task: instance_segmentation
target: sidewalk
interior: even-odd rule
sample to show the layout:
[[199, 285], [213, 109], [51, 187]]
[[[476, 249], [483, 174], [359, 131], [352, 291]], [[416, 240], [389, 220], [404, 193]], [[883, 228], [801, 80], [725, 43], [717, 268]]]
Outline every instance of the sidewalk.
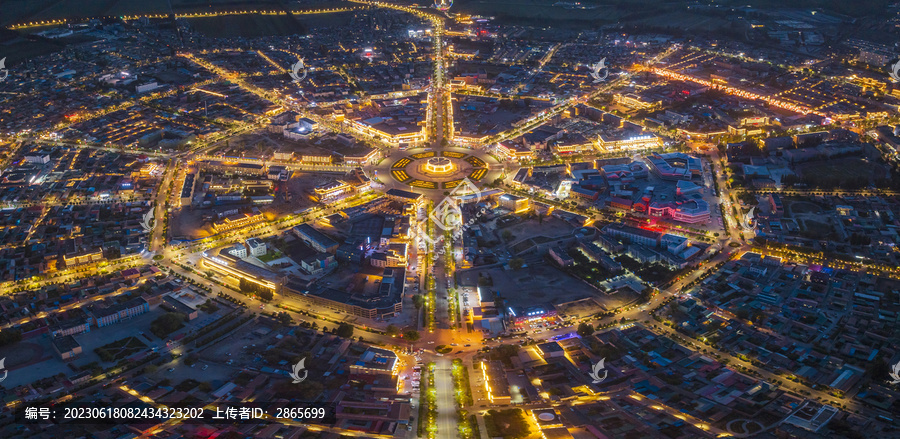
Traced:
[[475, 414], [478, 425], [479, 431], [481, 439], [490, 439], [488, 435], [486, 424], [483, 416], [480, 412]]

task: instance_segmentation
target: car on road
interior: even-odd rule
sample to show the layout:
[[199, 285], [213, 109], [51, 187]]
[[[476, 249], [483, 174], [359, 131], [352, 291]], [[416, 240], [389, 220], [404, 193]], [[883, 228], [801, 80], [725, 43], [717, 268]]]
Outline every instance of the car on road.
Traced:
[[170, 368], [169, 367], [168, 372], [172, 372], [176, 369], [173, 368]]
[[200, 369], [204, 371], [208, 369], [208, 365], [205, 365]]

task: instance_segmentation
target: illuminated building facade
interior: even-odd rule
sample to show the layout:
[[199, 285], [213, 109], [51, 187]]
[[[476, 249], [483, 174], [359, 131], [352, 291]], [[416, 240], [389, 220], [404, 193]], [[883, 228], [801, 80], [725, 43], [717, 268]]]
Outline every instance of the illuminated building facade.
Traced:
[[105, 258], [101, 250], [97, 248], [97, 250], [72, 254], [67, 254], [63, 256], [64, 262], [66, 267], [70, 267], [103, 261]]
[[199, 267], [203, 269], [208, 269], [232, 279], [243, 280], [256, 284], [262, 287], [267, 288], [275, 292], [279, 292], [284, 281], [283, 277], [271, 271], [228, 255], [225, 251], [221, 251], [215, 256], [209, 256], [205, 254], [199, 261]]
[[393, 118], [377, 117], [361, 120], [354, 120], [350, 121], [350, 127], [358, 133], [364, 136], [377, 139], [393, 146], [416, 146], [424, 143], [426, 139], [426, 133], [424, 125], [394, 120]]
[[234, 229], [250, 225], [262, 221], [264, 218], [262, 213], [255, 209], [250, 213], [240, 213], [227, 216], [220, 220], [213, 223], [213, 228], [217, 233]]
[[480, 365], [489, 401], [495, 404], [508, 404], [511, 399], [511, 394], [509, 389], [509, 385], [502, 362], [498, 361], [482, 361]]
[[629, 133], [616, 134], [604, 133], [599, 136], [598, 141], [598, 146], [602, 149], [608, 150], [615, 149], [639, 149], [652, 148], [662, 146], [662, 139], [652, 133], [640, 132], [642, 133], [628, 132]]
[[425, 167], [426, 172], [436, 174], [446, 174], [452, 172], [455, 168], [453, 162], [449, 159], [445, 157], [434, 157], [427, 160]]
[[531, 207], [531, 199], [510, 194], [505, 194], [498, 197], [499, 203], [499, 207], [510, 210], [515, 213], [527, 212]]
[[509, 161], [516, 161], [518, 162], [534, 160], [535, 156], [534, 151], [526, 146], [509, 142], [499, 142], [496, 147], [495, 150], [502, 159]]

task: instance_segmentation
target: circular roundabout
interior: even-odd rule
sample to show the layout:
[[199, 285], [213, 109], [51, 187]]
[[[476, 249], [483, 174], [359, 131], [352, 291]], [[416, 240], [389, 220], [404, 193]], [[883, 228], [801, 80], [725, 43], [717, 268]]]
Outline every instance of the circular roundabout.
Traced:
[[391, 176], [399, 182], [413, 187], [425, 189], [452, 189], [456, 187], [466, 179], [474, 183], [482, 180], [488, 172], [488, 164], [482, 159], [472, 154], [454, 151], [442, 150], [444, 151], [429, 151], [406, 155], [394, 162], [391, 166]]

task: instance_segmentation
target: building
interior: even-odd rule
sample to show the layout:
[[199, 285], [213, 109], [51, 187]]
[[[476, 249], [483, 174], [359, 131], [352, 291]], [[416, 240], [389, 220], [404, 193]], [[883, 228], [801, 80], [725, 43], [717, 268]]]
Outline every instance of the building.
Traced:
[[276, 293], [279, 292], [284, 281], [284, 277], [275, 272], [247, 262], [229, 255], [225, 251], [228, 247], [218, 252], [218, 255], [212, 256], [204, 255], [199, 261], [198, 266], [203, 269], [209, 269], [215, 272], [229, 277], [254, 283], [262, 287], [267, 288]]
[[373, 293], [367, 294], [342, 290], [319, 286], [311, 289], [306, 283], [288, 282], [284, 288], [284, 294], [294, 299], [305, 302], [311, 306], [332, 308], [348, 314], [372, 319], [381, 318], [388, 318], [398, 315], [402, 310], [402, 304], [405, 286], [405, 269], [399, 267], [385, 268], [378, 287]]
[[303, 117], [303, 118], [298, 119], [298, 125], [306, 130], [313, 131], [318, 128], [318, 123], [310, 118]]
[[609, 205], [611, 208], [623, 210], [631, 210], [633, 203], [631, 200], [625, 198], [615, 197], [611, 197], [609, 201]]
[[200, 161], [198, 164], [199, 169], [208, 172], [219, 173], [229, 175], [254, 176], [265, 177], [267, 173], [265, 165], [254, 163], [245, 163], [233, 161]]
[[329, 154], [305, 154], [301, 156], [301, 162], [305, 164], [331, 164], [333, 161], [333, 156]]
[[603, 232], [608, 235], [613, 237], [622, 238], [630, 243], [635, 244], [652, 247], [656, 247], [659, 245], [661, 234], [657, 232], [620, 224], [610, 224], [603, 228]]
[[549, 341], [551, 342], [541, 343], [536, 346], [538, 351], [545, 361], [549, 358], [564, 357], [565, 355], [565, 351], [559, 343], [555, 341]]
[[160, 306], [167, 311], [179, 313], [185, 315], [186, 319], [190, 321], [198, 317], [198, 311], [183, 301], [180, 296], [171, 294], [164, 297]]
[[530, 161], [535, 159], [535, 154], [533, 150], [526, 146], [508, 141], [497, 143], [495, 151], [501, 158], [510, 161], [523, 162]]
[[691, 181], [687, 180], [679, 180], [676, 184], [676, 196], [683, 197], [693, 194], [698, 193], [702, 193], [704, 187], [696, 184]]
[[357, 153], [352, 153], [344, 155], [343, 160], [345, 164], [354, 165], [365, 165], [374, 163], [381, 155], [379, 150], [374, 148], [366, 148]]
[[605, 150], [630, 149], [639, 149], [656, 148], [662, 146], [662, 139], [654, 134], [645, 132], [623, 131], [618, 132], [602, 132], [597, 140], [598, 148]]
[[73, 386], [77, 386], [84, 383], [89, 382], [93, 375], [91, 370], [85, 370], [69, 377], [68, 380]]
[[661, 236], [660, 241], [661, 246], [665, 248], [670, 252], [674, 254], [682, 253], [690, 244], [690, 240], [687, 238], [682, 236], [671, 234], [665, 234]]
[[887, 65], [890, 60], [894, 58], [894, 54], [887, 50], [883, 50], [876, 48], [866, 48], [860, 50], [858, 58], [860, 62], [879, 67]]
[[425, 126], [416, 123], [404, 121], [390, 117], [372, 117], [374, 118], [355, 120], [350, 121], [350, 127], [360, 134], [386, 143], [392, 146], [401, 147], [417, 145], [425, 142], [426, 138]]
[[648, 205], [647, 210], [648, 215], [655, 217], [666, 218], [670, 218], [675, 221], [693, 224], [700, 223], [707, 223], [710, 219], [710, 211], [708, 203], [699, 197], [695, 199], [685, 200], [681, 200], [674, 202], [653, 202]]
[[384, 252], [373, 253], [370, 258], [370, 264], [373, 266], [382, 268], [406, 266], [407, 260], [407, 248], [406, 244], [398, 243], [390, 244], [388, 249]]
[[64, 361], [73, 359], [82, 353], [82, 347], [72, 335], [66, 335], [59, 337], [54, 337], [51, 342], [55, 351], [60, 357]]
[[54, 337], [59, 337], [69, 335], [75, 335], [83, 333], [90, 332], [90, 325], [91, 319], [89, 318], [84, 319], [72, 318], [73, 319], [66, 320], [50, 327], [50, 334]]
[[86, 264], [104, 261], [106, 258], [104, 257], [101, 249], [96, 249], [96, 250], [65, 254], [63, 257], [64, 263], [67, 268]]
[[631, 93], [624, 94], [620, 93], [616, 93], [613, 97], [613, 102], [631, 109], [641, 110], [648, 109], [660, 104], [661, 101], [646, 100], [644, 97]]
[[606, 270], [612, 273], [618, 272], [622, 270], [622, 266], [617, 262], [599, 246], [593, 242], [579, 241], [577, 248], [581, 250], [587, 257], [601, 265]]
[[366, 252], [364, 242], [358, 242], [353, 244], [347, 243], [340, 245], [336, 252], [336, 259], [342, 262], [354, 265], [362, 264]]
[[404, 203], [408, 203], [416, 206], [424, 199], [423, 195], [416, 193], [408, 191], [397, 189], [391, 189], [386, 192], [387, 197], [392, 200], [397, 201]]
[[325, 235], [308, 224], [305, 223], [293, 228], [294, 233], [304, 242], [317, 251], [325, 253], [333, 253], [337, 250], [339, 243]]
[[260, 222], [264, 220], [264, 216], [255, 206], [249, 213], [240, 213], [229, 215], [213, 223], [212, 228], [218, 233], [243, 227]]
[[319, 202], [328, 202], [333, 201], [340, 197], [351, 194], [353, 192], [353, 188], [348, 184], [342, 181], [337, 180], [319, 185], [313, 190]]
[[105, 307], [94, 306], [89, 309], [88, 313], [91, 317], [95, 326], [99, 328], [110, 325], [129, 318], [149, 312], [149, 302], [143, 298], [139, 297], [125, 302]]
[[355, 168], [346, 175], [343, 181], [347, 184], [358, 194], [366, 193], [372, 190], [371, 181], [361, 168]]
[[287, 170], [287, 168], [283, 166], [269, 166], [267, 174], [267, 179], [275, 181], [287, 181], [291, 175], [291, 171]]
[[558, 264], [562, 267], [568, 267], [574, 265], [574, 259], [562, 248], [558, 246], [554, 246], [549, 249], [549, 254], [552, 259]]
[[771, 137], [763, 139], [761, 141], [762, 146], [765, 151], [773, 152], [777, 150], [788, 149], [794, 146], [794, 138], [787, 136], [781, 136], [777, 137]]
[[531, 199], [510, 194], [503, 194], [498, 198], [500, 207], [511, 211], [515, 213], [526, 212], [531, 208]]
[[689, 180], [695, 176], [700, 176], [702, 172], [702, 163], [700, 158], [683, 153], [677, 152], [662, 154], [652, 154], [646, 158], [650, 165], [650, 170], [659, 177], [665, 180]]
[[660, 254], [656, 251], [640, 245], [629, 245], [626, 249], [626, 253], [629, 257], [642, 264], [652, 264], [660, 261]]
[[246, 241], [247, 246], [250, 250], [250, 255], [255, 257], [264, 256], [267, 252], [267, 246], [265, 242], [258, 238], [251, 238]]
[[41, 151], [37, 152], [33, 152], [28, 154], [24, 156], [25, 162], [35, 164], [47, 164], [50, 160], [50, 153]]
[[138, 85], [135, 88], [136, 94], [140, 94], [152, 91], [160, 87], [157, 82], [149, 82], [144, 84]]
[[236, 257], [241, 259], [245, 259], [248, 255], [247, 248], [243, 244], [239, 243], [235, 243], [225, 251], [229, 254]]
[[598, 200], [600, 195], [598, 191], [590, 189], [585, 188], [578, 185], [574, 185], [571, 189], [569, 193], [570, 198], [582, 201], [589, 202], [593, 202]]
[[294, 153], [290, 151], [278, 151], [273, 153], [273, 160], [278, 161], [290, 161], [293, 159], [293, 155]]
[[495, 404], [508, 404], [511, 398], [511, 394], [509, 389], [509, 385], [503, 364], [499, 361], [482, 361], [480, 366], [489, 400]]
[[392, 351], [374, 347], [368, 347], [358, 360], [349, 365], [349, 371], [351, 375], [380, 375], [385, 374], [393, 376], [398, 374], [399, 368], [399, 360], [396, 354]]
[[312, 134], [313, 134], [318, 126], [317, 122], [308, 118], [300, 118], [297, 122], [284, 125], [282, 129], [282, 133], [285, 138], [296, 141], [302, 140], [307, 138]]
[[328, 272], [337, 267], [338, 264], [334, 254], [321, 252], [314, 255], [311, 255], [300, 260], [300, 266], [303, 271], [312, 276], [319, 276]]

